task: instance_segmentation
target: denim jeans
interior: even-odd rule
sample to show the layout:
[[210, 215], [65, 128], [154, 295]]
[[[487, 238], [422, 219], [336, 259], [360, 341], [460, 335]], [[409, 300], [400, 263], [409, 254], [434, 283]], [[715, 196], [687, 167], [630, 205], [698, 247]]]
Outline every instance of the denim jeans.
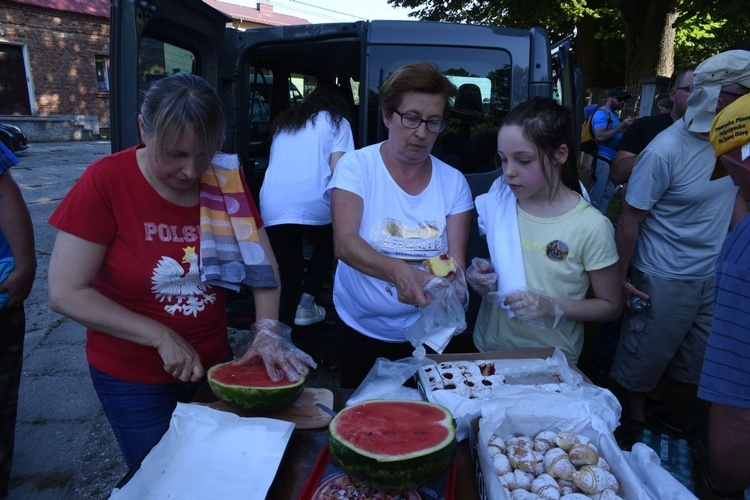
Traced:
[[[280, 322], [293, 327], [297, 306], [300, 299], [300, 285], [301, 292], [316, 296], [332, 266], [334, 259], [332, 224], [318, 226], [295, 224], [280, 224], [273, 226], [267, 226], [266, 231], [279, 267], [281, 286], [280, 309]], [[304, 243], [304, 238], [313, 246], [313, 252], [305, 273], [305, 265], [303, 253]]]
[[602, 213], [606, 215], [609, 203], [614, 194], [615, 188], [613, 183], [610, 179], [610, 163], [599, 158], [595, 157], [596, 162], [592, 168], [592, 182], [589, 191], [590, 200], [592, 205]]
[[128, 382], [110, 376], [92, 366], [89, 366], [93, 384], [128, 467], [131, 468], [143, 458], [168, 430], [173, 412], [178, 402], [187, 403], [193, 399], [197, 391], [205, 385], [206, 381], [194, 383], [152, 384]]

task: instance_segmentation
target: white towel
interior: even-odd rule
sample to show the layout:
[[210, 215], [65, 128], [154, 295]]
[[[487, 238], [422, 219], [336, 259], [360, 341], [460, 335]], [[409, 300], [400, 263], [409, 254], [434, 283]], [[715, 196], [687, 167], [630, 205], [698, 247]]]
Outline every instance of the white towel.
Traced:
[[523, 289], [527, 286], [517, 218], [517, 202], [516, 198], [501, 176], [492, 185], [487, 193], [479, 196], [475, 199], [475, 205], [479, 216], [478, 221], [480, 234], [485, 234], [487, 239], [492, 264], [498, 277], [498, 304], [506, 308], [510, 317], [514, 315], [507, 306], [501, 305], [504, 298], [513, 291]]

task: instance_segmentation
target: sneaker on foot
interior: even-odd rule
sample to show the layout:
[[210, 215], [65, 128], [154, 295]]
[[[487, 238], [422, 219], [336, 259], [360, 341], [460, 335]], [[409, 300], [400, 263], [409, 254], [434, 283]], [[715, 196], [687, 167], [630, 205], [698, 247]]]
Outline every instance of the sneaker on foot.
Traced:
[[308, 326], [323, 321], [326, 316], [326, 312], [324, 308], [314, 303], [311, 308], [304, 308], [298, 305], [294, 322], [296, 326]]
[[663, 403], [646, 400], [645, 411], [647, 418], [659, 424], [667, 430], [680, 435], [688, 435], [693, 434], [696, 430], [695, 425], [685, 417], [677, 415], [668, 409], [667, 405]]

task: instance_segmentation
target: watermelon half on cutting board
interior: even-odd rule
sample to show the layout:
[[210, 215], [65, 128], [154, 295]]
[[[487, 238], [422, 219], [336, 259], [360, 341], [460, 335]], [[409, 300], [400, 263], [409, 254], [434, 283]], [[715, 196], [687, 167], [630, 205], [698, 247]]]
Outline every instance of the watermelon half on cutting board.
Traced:
[[308, 372], [304, 373], [297, 382], [291, 382], [285, 379], [275, 382], [270, 379], [263, 364], [239, 365], [232, 362], [228, 362], [213, 366], [207, 373], [209, 385], [216, 396], [227, 404], [251, 412], [259, 414], [268, 414], [280, 411], [294, 403], [303, 391], [305, 382]]
[[329, 446], [331, 454], [340, 467], [352, 479], [382, 490], [404, 490], [417, 488], [444, 474], [454, 458], [456, 444], [454, 419], [449, 410], [439, 405], [423, 401], [375, 400], [356, 404], [344, 409], [335, 416], [329, 425]]

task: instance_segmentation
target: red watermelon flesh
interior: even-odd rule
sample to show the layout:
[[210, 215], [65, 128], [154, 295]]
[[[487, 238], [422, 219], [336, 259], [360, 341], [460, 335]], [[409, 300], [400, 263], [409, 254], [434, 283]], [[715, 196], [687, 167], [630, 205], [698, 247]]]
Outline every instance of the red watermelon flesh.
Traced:
[[303, 374], [297, 382], [291, 382], [285, 379], [275, 382], [270, 379], [263, 364], [239, 365], [233, 362], [229, 362], [214, 366], [209, 371], [207, 375], [210, 387], [216, 396], [227, 404], [255, 413], [275, 413], [287, 407], [296, 401], [303, 389], [307, 373]]
[[375, 455], [385, 455], [393, 459], [415, 453], [420, 453], [424, 448], [440, 443], [449, 438], [453, 438], [453, 432], [445, 425], [446, 413], [441, 408], [422, 404], [416, 405], [406, 401], [394, 401], [387, 404], [370, 403], [365, 411], [350, 412], [343, 414], [336, 427], [338, 433], [348, 436], [348, 441], [364, 453]]
[[261, 387], [265, 388], [274, 387], [285, 387], [289, 385], [289, 381], [283, 379], [278, 382], [272, 381], [268, 375], [264, 365], [261, 363], [257, 363], [250, 365], [245, 365], [239, 368], [231, 364], [227, 363], [225, 364], [217, 365], [213, 371], [213, 379], [219, 381], [224, 384], [253, 387]]
[[428, 483], [445, 472], [453, 459], [455, 448], [455, 425], [451, 413], [441, 406], [422, 401], [381, 400], [363, 402], [344, 409], [336, 415], [329, 425], [329, 446], [332, 456], [350, 478], [376, 488], [387, 490], [398, 490], [413, 489]]

